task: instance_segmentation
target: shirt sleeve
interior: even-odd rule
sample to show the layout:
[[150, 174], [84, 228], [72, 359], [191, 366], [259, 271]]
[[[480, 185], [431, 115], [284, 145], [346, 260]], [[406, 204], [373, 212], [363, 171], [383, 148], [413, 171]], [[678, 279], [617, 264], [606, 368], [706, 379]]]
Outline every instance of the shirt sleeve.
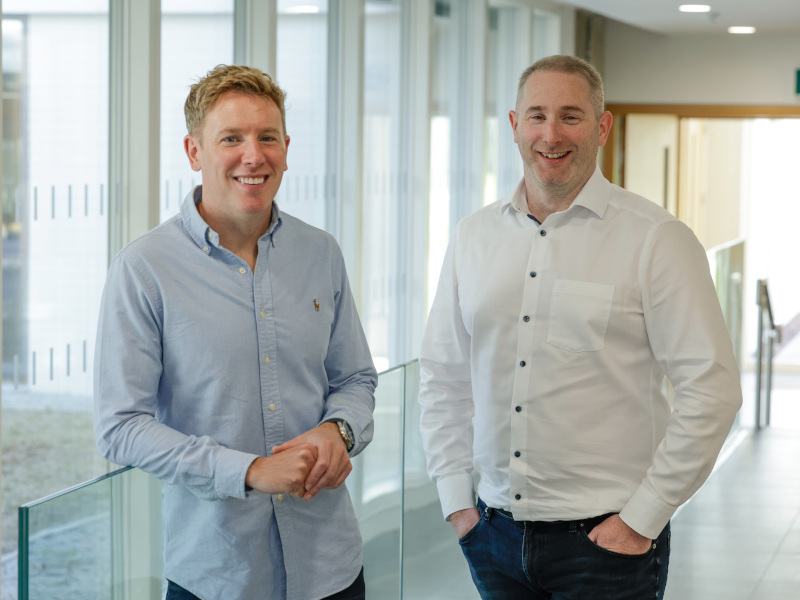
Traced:
[[365, 449], [372, 439], [373, 429], [374, 391], [377, 385], [377, 376], [351, 291], [341, 253], [336, 245], [333, 250], [336, 259], [334, 271], [335, 299], [335, 311], [325, 365], [328, 382], [328, 393], [321, 422], [333, 419], [344, 419], [353, 431], [354, 445], [349, 454], [355, 456]]
[[677, 508], [697, 491], [710, 473], [742, 401], [740, 378], [730, 339], [711, 278], [704, 249], [688, 227], [679, 221], [667, 221], [654, 228], [640, 258], [639, 278], [642, 290], [645, 325], [653, 354], [675, 390], [673, 409], [665, 432], [643, 481], [620, 512], [621, 518], [636, 531], [649, 538], [656, 538]]
[[420, 360], [420, 429], [429, 475], [436, 483], [444, 516], [448, 517], [454, 512], [474, 506], [473, 477], [473, 417], [474, 411], [470, 371], [470, 338], [464, 326], [459, 302], [456, 257], [457, 240], [453, 239], [448, 248], [441, 272], [438, 287], [425, 330]]
[[245, 476], [250, 463], [258, 456], [223, 447], [208, 436], [187, 435], [157, 421], [159, 383], [162, 372], [161, 320], [162, 306], [155, 286], [124, 256], [118, 256], [112, 263], [108, 273], [101, 304], [95, 355], [94, 387], [96, 440], [100, 454], [113, 463], [138, 467], [166, 482], [185, 486], [198, 497], [214, 500], [230, 497], [245, 498]]

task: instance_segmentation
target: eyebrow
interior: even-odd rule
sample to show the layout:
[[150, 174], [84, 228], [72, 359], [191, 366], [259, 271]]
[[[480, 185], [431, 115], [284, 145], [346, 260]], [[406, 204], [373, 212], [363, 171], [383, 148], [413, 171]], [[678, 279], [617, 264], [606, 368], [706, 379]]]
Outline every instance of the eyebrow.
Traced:
[[[568, 105], [566, 106], [562, 106], [558, 108], [558, 112], [578, 112], [585, 115], [585, 110], [578, 106]], [[531, 106], [525, 111], [527, 115], [533, 112], [541, 112], [545, 111], [545, 107], [541, 106]]]
[[[242, 132], [242, 129], [229, 127], [221, 130], [216, 135], [224, 136], [225, 135], [238, 134]], [[280, 129], [274, 127], [270, 127], [260, 131], [259, 134], [269, 133], [272, 134], [280, 133]]]

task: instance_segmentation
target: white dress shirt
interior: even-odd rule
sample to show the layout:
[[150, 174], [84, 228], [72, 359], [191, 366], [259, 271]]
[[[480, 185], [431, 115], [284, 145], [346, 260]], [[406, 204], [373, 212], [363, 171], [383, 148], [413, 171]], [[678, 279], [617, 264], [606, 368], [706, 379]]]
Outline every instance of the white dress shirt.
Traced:
[[[656, 538], [678, 506], [691, 496], [708, 476], [741, 402], [739, 374], [710, 274], [705, 252], [689, 228], [658, 206], [607, 181], [597, 169], [568, 209], [548, 216], [541, 225], [529, 218], [523, 181], [510, 201], [497, 201], [461, 221], [448, 248], [421, 352], [421, 430], [430, 474], [437, 484], [444, 516], [474, 505], [474, 491], [490, 506], [511, 510], [516, 520], [571, 520], [617, 511], [627, 524], [645, 537]], [[671, 407], [662, 390], [665, 374], [676, 391]]]

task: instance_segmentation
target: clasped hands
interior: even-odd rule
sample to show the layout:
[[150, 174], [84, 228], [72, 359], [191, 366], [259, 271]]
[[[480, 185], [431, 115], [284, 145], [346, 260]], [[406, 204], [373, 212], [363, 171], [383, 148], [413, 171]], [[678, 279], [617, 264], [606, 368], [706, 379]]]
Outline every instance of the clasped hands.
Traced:
[[335, 488], [341, 485], [352, 470], [352, 466], [343, 440], [335, 423], [327, 422], [277, 446], [273, 447], [271, 455], [258, 458], [252, 462], [247, 472], [245, 481], [248, 486], [258, 491], [271, 494], [286, 493], [308, 500], [312, 499], [322, 488]]

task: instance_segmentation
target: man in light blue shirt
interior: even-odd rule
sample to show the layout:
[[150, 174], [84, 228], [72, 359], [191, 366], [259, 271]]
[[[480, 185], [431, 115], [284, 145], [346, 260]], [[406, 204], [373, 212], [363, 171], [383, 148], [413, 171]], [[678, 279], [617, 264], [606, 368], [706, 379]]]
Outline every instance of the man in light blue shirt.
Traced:
[[280, 211], [273, 201], [285, 170], [288, 144], [282, 91], [264, 72], [244, 66], [218, 66], [191, 88], [185, 107], [188, 133], [183, 143], [192, 168], [202, 173], [202, 183], [186, 199], [179, 214], [127, 246], [111, 261], [101, 309], [95, 363], [96, 432], [99, 451], [113, 463], [137, 466], [163, 480], [166, 599], [246, 600], [334, 598], [340, 600], [364, 598], [361, 537], [344, 480], [351, 470], [350, 459], [371, 441], [376, 374], [354, 304], [340, 250], [332, 237]]

